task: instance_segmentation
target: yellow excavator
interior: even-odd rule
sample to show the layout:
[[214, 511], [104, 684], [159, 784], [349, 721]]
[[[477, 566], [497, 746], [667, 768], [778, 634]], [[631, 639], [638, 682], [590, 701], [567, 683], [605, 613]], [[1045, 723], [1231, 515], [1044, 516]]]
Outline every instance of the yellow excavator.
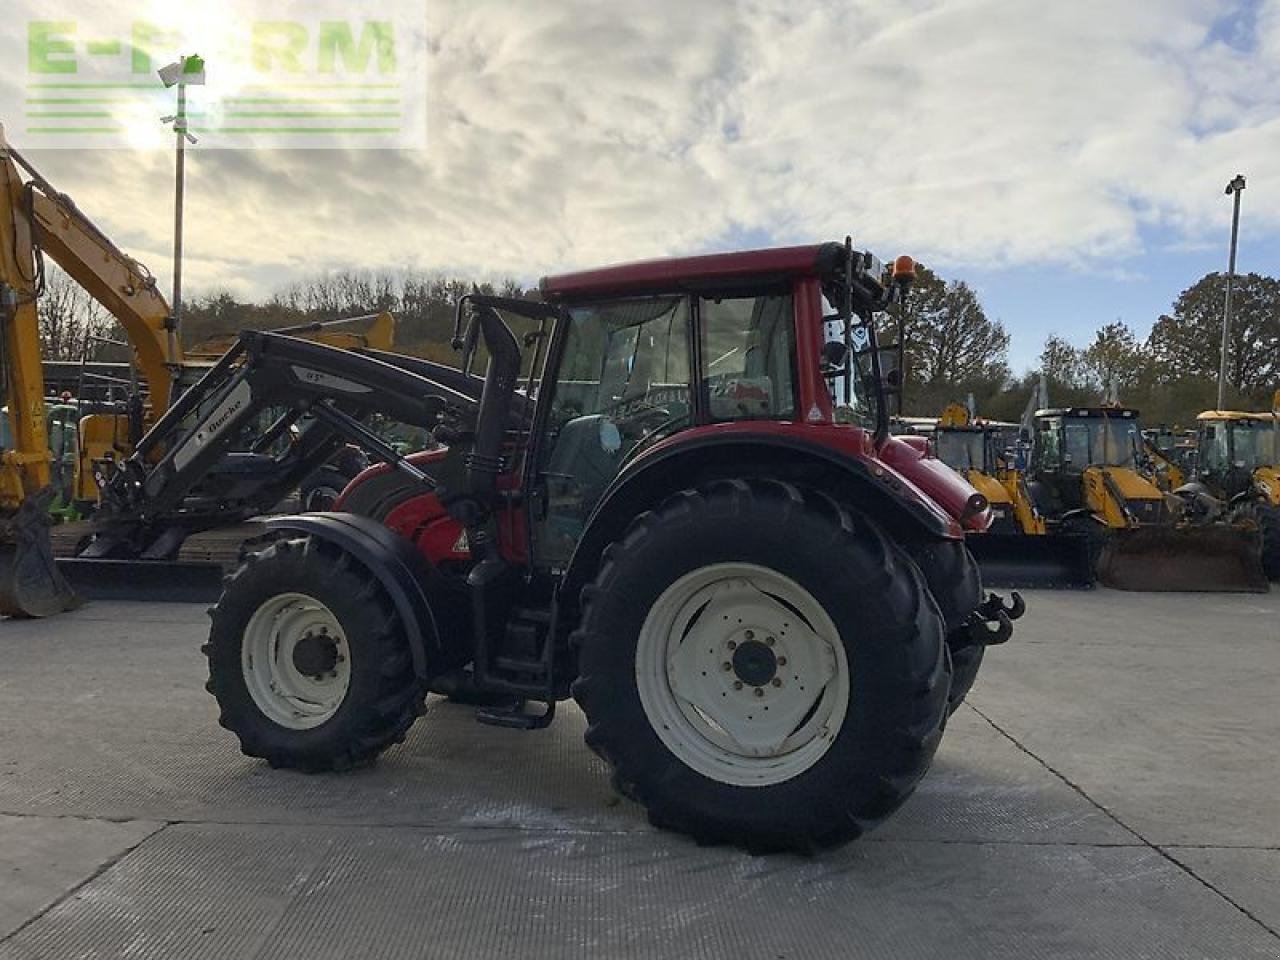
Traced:
[[993, 522], [987, 533], [970, 536], [967, 542], [982, 572], [984, 582], [1000, 586], [1074, 588], [1091, 586], [1093, 579], [1087, 542], [1082, 537], [1050, 534], [1045, 519], [1031, 493], [1025, 474], [1010, 451], [1005, 449], [1002, 426], [974, 419], [963, 404], [952, 404], [943, 410], [933, 430], [933, 452], [938, 458], [964, 476], [973, 487], [986, 498], [993, 512]]
[[1029, 487], [1052, 531], [1082, 536], [1091, 543], [1099, 581], [1120, 589], [1163, 591], [1265, 591], [1268, 585], [1261, 566], [1256, 536], [1239, 527], [1224, 524], [1199, 526], [1182, 523], [1182, 498], [1162, 491], [1148, 475], [1138, 411], [1118, 405], [1042, 409], [1035, 413], [1035, 440]]
[[[76, 500], [97, 500], [97, 476], [103, 463], [118, 462], [129, 455], [147, 427], [161, 418], [177, 396], [214, 366], [221, 349], [211, 342], [186, 355], [181, 346], [170, 308], [147, 267], [120, 250], [66, 195], [59, 192], [6, 140], [0, 125], [0, 398], [7, 424], [0, 446], [0, 616], [48, 616], [77, 605], [76, 595], [58, 569], [51, 541], [49, 507], [55, 496], [36, 303], [44, 291], [44, 258], [50, 258], [109, 312], [125, 331], [141, 389], [127, 409], [92, 413], [80, 419], [73, 485]], [[328, 323], [311, 323], [286, 331], [346, 348], [369, 347], [390, 351], [395, 323], [388, 313], [373, 318], [374, 324], [365, 335], [328, 331]]]
[[[147, 385], [153, 416], [167, 409], [183, 359], [167, 304], [157, 288], [155, 279], [140, 263], [123, 253], [65, 196], [59, 193], [5, 141], [0, 127], [0, 338], [3, 348], [0, 369], [10, 425], [11, 447], [0, 452], [0, 615], [48, 616], [76, 604], [74, 593], [56, 568], [50, 540], [48, 506], [54, 496], [36, 304], [44, 289], [45, 253], [118, 319], [130, 341], [138, 371]], [[128, 433], [127, 417], [90, 415], [79, 432], [82, 449], [98, 447]]]

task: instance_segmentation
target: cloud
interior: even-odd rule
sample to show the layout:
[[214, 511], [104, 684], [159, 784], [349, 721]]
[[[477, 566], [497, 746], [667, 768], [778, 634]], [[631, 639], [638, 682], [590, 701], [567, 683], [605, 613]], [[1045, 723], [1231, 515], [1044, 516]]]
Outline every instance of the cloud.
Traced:
[[[195, 151], [189, 166], [188, 286], [258, 295], [318, 269], [353, 266], [434, 268], [532, 279], [543, 272], [605, 262], [726, 247], [743, 235], [784, 243], [853, 236], [886, 255], [906, 249], [939, 266], [1049, 264], [1086, 265], [1138, 257], [1151, 230], [1191, 245], [1222, 224], [1222, 186], [1238, 169], [1252, 174], [1247, 202], [1254, 230], [1280, 228], [1280, 184], [1263, 176], [1280, 152], [1280, 0], [1253, 4], [1243, 19], [1233, 6], [1194, 0], [1165, 0], [1158, 6], [1095, 1], [1030, 5], [1020, 0], [852, 0], [801, 5], [782, 0], [708, 4], [690, 2], [517, 4], [483, 0], [430, 0], [429, 147], [424, 151]], [[127, 248], [167, 276], [172, 173], [166, 152], [41, 152], [38, 162]]]

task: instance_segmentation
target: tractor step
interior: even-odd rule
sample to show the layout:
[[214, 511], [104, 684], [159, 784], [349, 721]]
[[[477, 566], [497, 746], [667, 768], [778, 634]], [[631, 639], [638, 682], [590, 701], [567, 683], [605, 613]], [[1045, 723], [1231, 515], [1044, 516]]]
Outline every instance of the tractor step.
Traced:
[[527, 731], [543, 729], [550, 725], [555, 715], [555, 701], [543, 701], [545, 709], [541, 714], [526, 712], [527, 701], [521, 698], [513, 698], [511, 705], [504, 707], [495, 706], [476, 709], [476, 722], [488, 725]]

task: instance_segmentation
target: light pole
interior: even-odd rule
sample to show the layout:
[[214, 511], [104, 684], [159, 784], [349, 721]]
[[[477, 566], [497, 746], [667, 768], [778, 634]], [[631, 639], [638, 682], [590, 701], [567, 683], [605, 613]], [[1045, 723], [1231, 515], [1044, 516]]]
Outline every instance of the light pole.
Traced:
[[187, 130], [186, 99], [185, 89], [189, 85], [201, 85], [205, 83], [204, 61], [197, 54], [183, 57], [159, 70], [158, 75], [166, 87], [177, 86], [177, 110], [175, 115], [163, 118], [163, 122], [172, 122], [175, 135], [176, 154], [173, 256], [174, 260], [171, 316], [168, 328], [168, 344], [170, 361], [177, 357], [178, 333], [182, 304], [183, 218], [185, 187], [185, 146], [188, 141], [193, 144], [198, 141]]
[[1226, 282], [1218, 388], [1217, 409], [1224, 409], [1226, 405], [1226, 389], [1228, 370], [1229, 339], [1231, 316], [1233, 287], [1235, 275], [1241, 195], [1246, 186], [1245, 176], [1238, 174], [1226, 187], [1225, 194], [1233, 197], [1233, 211], [1228, 272]]

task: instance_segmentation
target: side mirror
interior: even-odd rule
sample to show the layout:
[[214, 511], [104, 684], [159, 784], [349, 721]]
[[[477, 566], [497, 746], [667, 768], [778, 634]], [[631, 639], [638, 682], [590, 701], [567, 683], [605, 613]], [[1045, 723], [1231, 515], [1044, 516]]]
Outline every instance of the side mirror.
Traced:
[[904, 385], [903, 362], [903, 350], [900, 344], [887, 347], [880, 347], [877, 351], [881, 381], [887, 407], [890, 415], [898, 415], [901, 411]]

